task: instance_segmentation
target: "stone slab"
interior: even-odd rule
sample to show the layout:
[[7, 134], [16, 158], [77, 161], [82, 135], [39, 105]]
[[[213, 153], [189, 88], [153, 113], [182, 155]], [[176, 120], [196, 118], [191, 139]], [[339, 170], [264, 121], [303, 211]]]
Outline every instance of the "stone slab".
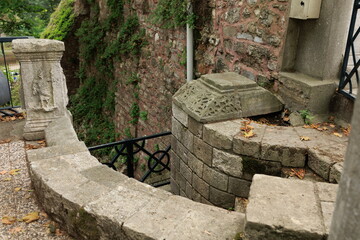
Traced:
[[240, 178], [243, 174], [243, 169], [242, 160], [241, 156], [225, 152], [214, 148], [213, 155], [213, 160], [212, 160], [214, 168], [224, 173], [235, 177], [239, 177]]
[[332, 219], [333, 214], [335, 207], [335, 203], [333, 202], [321, 202], [322, 215], [324, 220], [325, 230], [327, 234], [331, 231], [330, 230]]
[[329, 181], [329, 182], [334, 183], [340, 183], [341, 176], [343, 171], [343, 163], [337, 163], [333, 165], [330, 170]]
[[320, 183], [316, 183], [317, 188], [320, 201], [325, 202], [335, 202], [336, 200], [337, 192], [338, 188], [338, 184], [334, 184], [326, 183], [318, 182]]
[[259, 158], [260, 157], [261, 149], [261, 142], [265, 133], [266, 127], [268, 126], [261, 124], [259, 124], [252, 122], [249, 125], [255, 129], [252, 130], [255, 135], [253, 137], [249, 138], [245, 138], [243, 134], [239, 133], [234, 136], [233, 143], [233, 148], [234, 152], [243, 155], [250, 156], [255, 158]]
[[233, 136], [237, 134], [240, 130], [241, 125], [237, 122], [231, 121], [226, 121], [222, 122], [208, 124], [205, 124], [203, 130], [203, 140], [212, 146], [221, 149], [228, 149], [226, 150], [232, 149], [233, 140]]
[[293, 128], [283, 127], [268, 126], [265, 131], [264, 136], [262, 140], [261, 153], [261, 159], [268, 160], [277, 161], [281, 162], [283, 166], [288, 167], [304, 167], [306, 158], [306, 151], [307, 149], [303, 142], [300, 139], [300, 138]]
[[305, 181], [285, 179], [263, 175], [255, 175], [251, 187], [249, 201], [247, 208], [247, 215], [246, 232], [252, 240], [269, 239], [323, 239], [325, 232], [322, 218], [313, 183]]
[[172, 104], [172, 113], [173, 117], [175, 117], [184, 127], [188, 127], [189, 118], [187, 114], [184, 111], [174, 104]]

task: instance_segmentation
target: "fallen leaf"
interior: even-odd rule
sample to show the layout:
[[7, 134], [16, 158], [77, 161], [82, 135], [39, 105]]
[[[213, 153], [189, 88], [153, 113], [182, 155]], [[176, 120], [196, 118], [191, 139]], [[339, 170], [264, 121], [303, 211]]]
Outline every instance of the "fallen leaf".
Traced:
[[205, 230], [204, 233], [209, 234], [207, 235], [212, 235], [210, 232]]
[[4, 175], [9, 171], [4, 170], [0, 172], [0, 175]]
[[1, 139], [0, 144], [8, 143], [11, 142], [11, 139], [4, 139], [6, 140], [2, 140]]
[[300, 139], [302, 141], [310, 141], [311, 140], [310, 137], [305, 136], [301, 136]]
[[5, 216], [1, 218], [3, 219], [1, 220], [3, 224], [8, 225], [10, 225], [16, 222], [18, 220], [14, 217]]
[[332, 134], [338, 137], [342, 138], [342, 134], [335, 132]]
[[45, 217], [43, 218], [48, 218], [48, 216], [46, 212], [42, 211], [41, 213], [40, 211], [40, 216]]
[[300, 179], [304, 179], [305, 175], [305, 169], [292, 169], [294, 168], [291, 169], [292, 173], [291, 175], [294, 176], [294, 175], [298, 177]]
[[9, 173], [11, 175], [15, 175], [20, 174], [18, 172], [22, 170], [20, 169], [12, 169], [14, 170], [10, 170]]
[[329, 124], [329, 125], [331, 128], [335, 128], [337, 126], [333, 124]]
[[11, 229], [10, 228], [9, 233], [14, 234], [19, 233], [17, 232], [21, 232], [24, 230], [20, 227], [16, 227]]
[[27, 223], [30, 223], [38, 220], [39, 218], [40, 220], [39, 213], [37, 212], [32, 212], [28, 214], [22, 218], [23, 221]]
[[16, 192], [17, 192], [21, 191], [22, 188], [20, 187], [18, 187], [13, 190]]
[[290, 121], [290, 117], [285, 116], [284, 118], [283, 116], [283, 121], [288, 122]]
[[64, 235], [64, 232], [59, 229], [56, 229], [55, 234], [56, 236], [60, 236]]
[[9, 178], [5, 178], [4, 181], [11, 181], [13, 179]]
[[244, 132], [243, 134], [245, 138], [250, 138], [255, 136], [254, 132], [251, 130], [247, 132]]

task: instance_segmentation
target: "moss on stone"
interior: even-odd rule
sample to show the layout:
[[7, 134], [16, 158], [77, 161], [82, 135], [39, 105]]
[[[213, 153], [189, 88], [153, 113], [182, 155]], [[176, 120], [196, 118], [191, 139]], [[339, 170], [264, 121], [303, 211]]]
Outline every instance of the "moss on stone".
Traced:
[[70, 221], [73, 227], [75, 232], [80, 236], [85, 236], [90, 240], [96, 240], [100, 238], [100, 233], [97, 227], [97, 224], [96, 219], [82, 208], [81, 208], [77, 211], [71, 211], [69, 215]]
[[63, 40], [71, 29], [74, 23], [75, 18], [74, 9], [74, 0], [62, 0], [59, 5], [55, 11], [51, 16], [51, 17], [50, 21], [48, 25], [41, 35], [41, 38], [53, 39], [58, 40]]

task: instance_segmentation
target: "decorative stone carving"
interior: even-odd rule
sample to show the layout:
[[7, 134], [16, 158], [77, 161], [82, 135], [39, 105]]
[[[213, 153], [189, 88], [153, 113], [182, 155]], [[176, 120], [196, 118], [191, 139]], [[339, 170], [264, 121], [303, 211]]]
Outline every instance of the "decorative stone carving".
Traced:
[[68, 101], [66, 82], [60, 62], [65, 47], [63, 42], [54, 40], [36, 39], [21, 39], [13, 41], [13, 51], [20, 63], [22, 79], [21, 93], [22, 97], [22, 107], [26, 110], [27, 118], [26, 124], [24, 130], [24, 138], [28, 140], [34, 140], [44, 138], [44, 130], [52, 120], [71, 114], [66, 109]]
[[253, 81], [235, 73], [228, 73], [212, 74], [204, 75], [199, 79], [185, 84], [173, 97], [174, 103], [192, 117], [198, 121], [204, 123], [231, 119], [245, 117], [260, 115], [282, 110], [283, 105], [275, 96], [265, 89], [260, 87]]

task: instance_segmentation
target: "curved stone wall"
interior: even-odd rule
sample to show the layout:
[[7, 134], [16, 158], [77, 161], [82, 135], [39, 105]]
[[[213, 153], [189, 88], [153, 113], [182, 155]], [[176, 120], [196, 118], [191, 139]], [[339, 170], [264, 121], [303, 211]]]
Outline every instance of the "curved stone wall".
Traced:
[[[234, 207], [235, 197], [248, 197], [252, 178], [254, 174], [262, 174], [280, 176], [283, 168], [303, 167], [307, 166], [326, 181], [333, 182], [339, 182], [347, 143], [347, 137], [339, 138], [332, 134], [325, 134], [313, 129], [308, 129], [301, 127], [287, 127], [269, 126], [251, 122], [255, 136], [251, 138], [245, 138], [241, 132], [242, 122], [247, 121], [243, 119], [225, 121], [205, 124], [195, 120], [179, 107], [173, 103], [172, 136], [171, 186], [174, 193], [187, 197], [196, 201], [210, 204], [226, 208]], [[302, 136], [308, 136], [312, 141], [301, 141]]]
[[232, 239], [244, 229], [244, 214], [229, 211], [211, 206], [200, 204], [139, 182], [109, 168], [99, 163], [97, 159], [91, 156], [84, 143], [79, 141], [70, 121], [66, 116], [52, 122], [45, 130], [45, 134], [48, 148], [27, 151], [27, 157], [31, 179], [40, 203], [48, 214], [65, 228], [70, 234], [78, 239], [228, 239]]

